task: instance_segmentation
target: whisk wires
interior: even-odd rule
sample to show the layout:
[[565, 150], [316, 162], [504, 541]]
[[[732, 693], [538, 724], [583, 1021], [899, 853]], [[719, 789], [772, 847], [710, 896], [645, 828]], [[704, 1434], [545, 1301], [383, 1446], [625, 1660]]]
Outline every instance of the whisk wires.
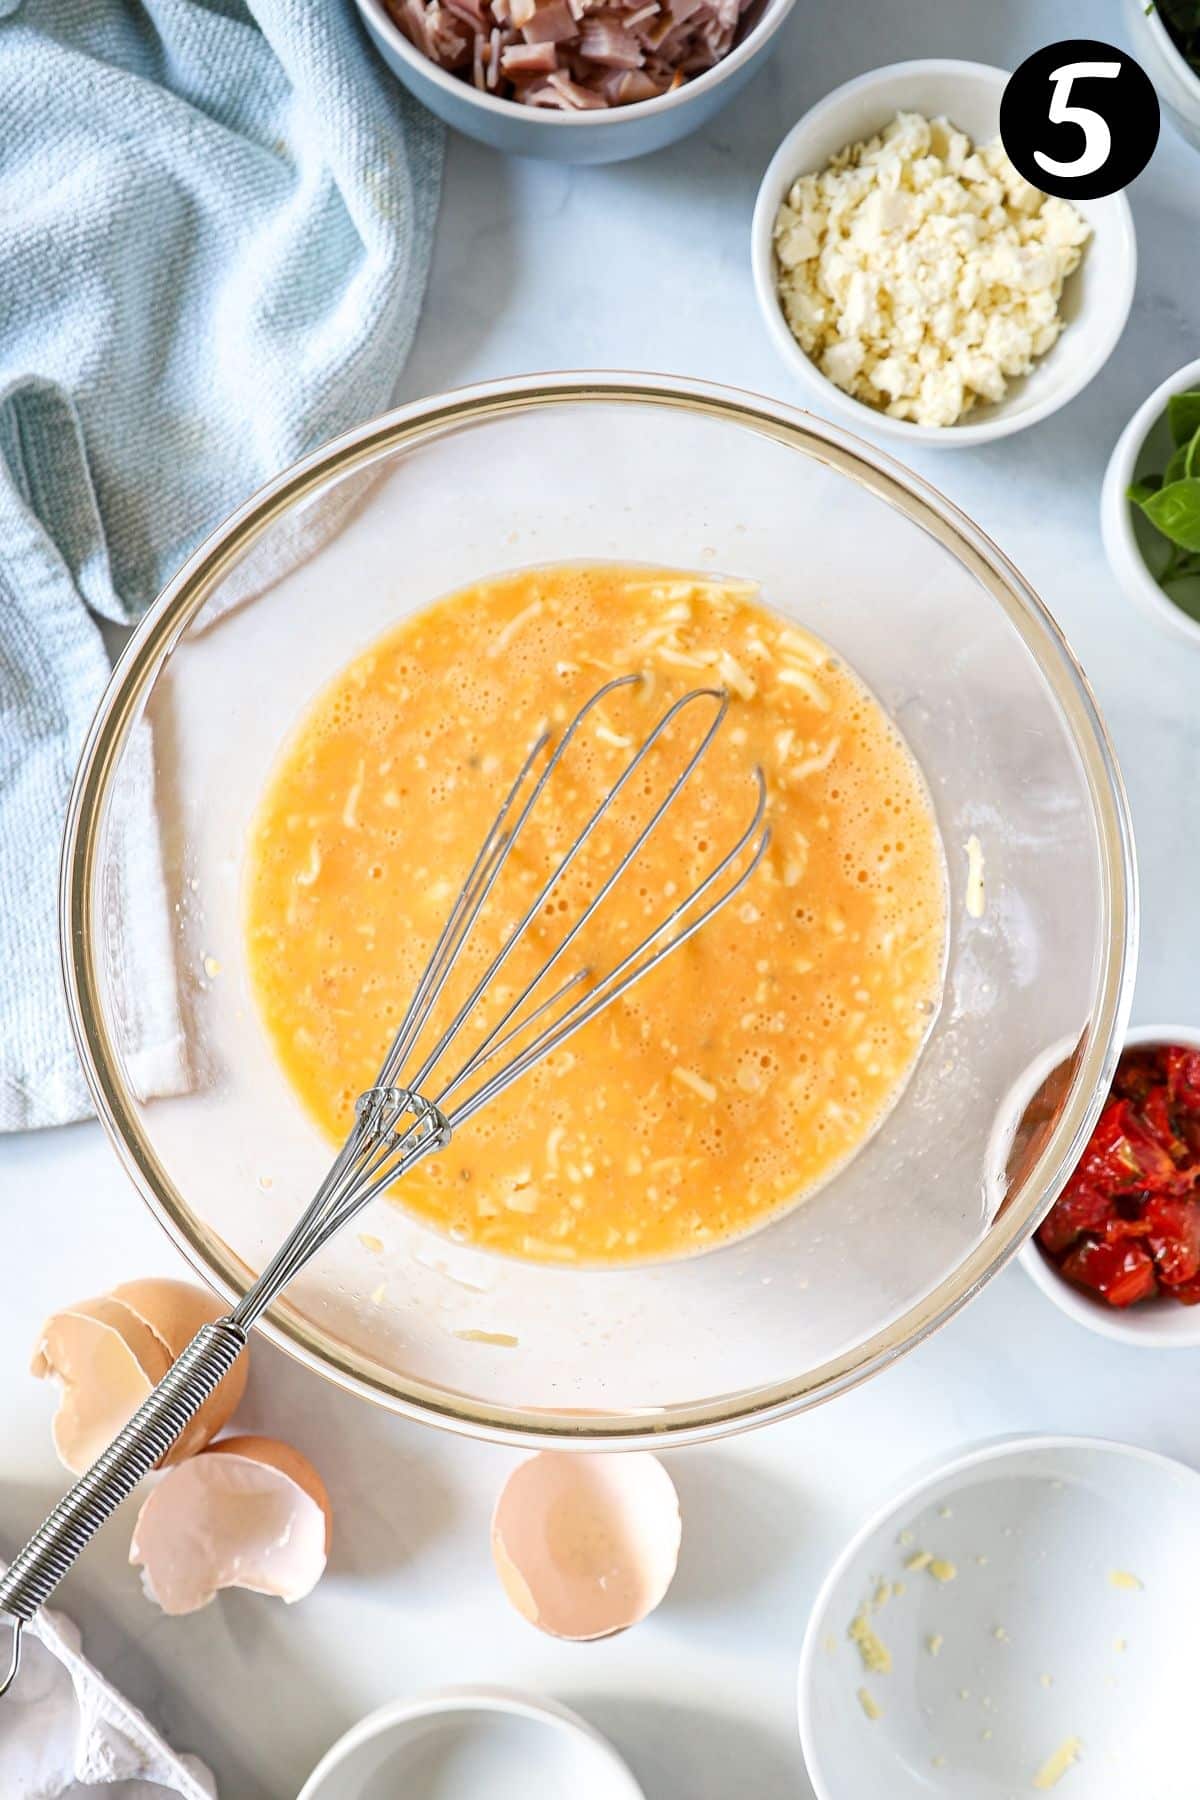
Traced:
[[[592, 810], [444, 1027], [409, 1069], [453, 972], [520, 838], [589, 716], [610, 694], [643, 682], [640, 674], [615, 676], [587, 700], [558, 736], [547, 730], [535, 742], [494, 819], [436, 940], [372, 1088], [358, 1098], [354, 1126], [299, 1223], [232, 1315], [247, 1330], [298, 1270], [376, 1195], [450, 1140], [450, 1133], [553, 1052], [691, 938], [744, 888], [767, 850], [766, 791], [761, 769], [752, 771], [753, 806], [740, 833], [705, 873], [622, 957], [599, 973], [584, 964], [546, 991], [550, 979], [691, 782], [725, 720], [730, 699], [721, 688], [694, 688], [668, 707]], [[713, 716], [665, 791], [562, 937], [460, 1062], [457, 1047], [517, 946], [526, 940], [551, 896], [653, 754], [690, 708], [710, 706]], [[439, 1072], [453, 1050], [457, 1067], [445, 1077]]]

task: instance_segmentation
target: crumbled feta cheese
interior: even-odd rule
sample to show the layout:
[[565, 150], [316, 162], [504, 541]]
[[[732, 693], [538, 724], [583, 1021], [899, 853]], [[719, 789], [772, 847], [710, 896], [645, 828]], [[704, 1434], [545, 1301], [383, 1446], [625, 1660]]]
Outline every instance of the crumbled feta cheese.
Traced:
[[774, 230], [779, 296], [788, 325], [802, 348], [839, 388], [890, 415], [923, 425], [952, 426], [978, 402], [1002, 400], [1010, 380], [1027, 374], [1063, 330], [1059, 307], [1064, 281], [1078, 266], [1091, 228], [1068, 202], [1044, 196], [1017, 172], [998, 143], [976, 148], [947, 121], [900, 113], [881, 135], [842, 150], [821, 174], [800, 176], [779, 209]]

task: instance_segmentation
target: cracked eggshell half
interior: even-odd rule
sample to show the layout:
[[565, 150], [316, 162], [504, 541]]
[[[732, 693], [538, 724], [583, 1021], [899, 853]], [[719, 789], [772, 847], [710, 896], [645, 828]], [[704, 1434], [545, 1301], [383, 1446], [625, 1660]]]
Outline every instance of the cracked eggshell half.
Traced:
[[332, 1513], [326, 1489], [316, 1470], [300, 1452], [277, 1440], [246, 1435], [225, 1440], [163, 1474], [139, 1510], [130, 1549], [130, 1563], [141, 1566], [146, 1595], [170, 1615], [188, 1614], [209, 1604], [220, 1589], [236, 1587], [294, 1602], [309, 1594], [324, 1571], [331, 1537]]
[[[51, 1315], [41, 1329], [31, 1365], [34, 1376], [58, 1380], [62, 1395], [51, 1429], [59, 1460], [74, 1474], [85, 1471], [124, 1425], [202, 1325], [221, 1316], [225, 1307], [216, 1296], [189, 1283], [167, 1279], [148, 1279], [125, 1284], [100, 1297], [75, 1303]], [[243, 1354], [164, 1458], [164, 1465], [176, 1463], [202, 1449], [227, 1424], [243, 1397], [248, 1373], [248, 1354]]]
[[523, 1617], [551, 1635], [580, 1642], [609, 1636], [641, 1621], [662, 1601], [674, 1576], [680, 1547], [681, 1523], [677, 1492], [663, 1464], [647, 1453], [579, 1455], [542, 1452], [517, 1466], [498, 1498], [492, 1525], [492, 1556], [508, 1598]]

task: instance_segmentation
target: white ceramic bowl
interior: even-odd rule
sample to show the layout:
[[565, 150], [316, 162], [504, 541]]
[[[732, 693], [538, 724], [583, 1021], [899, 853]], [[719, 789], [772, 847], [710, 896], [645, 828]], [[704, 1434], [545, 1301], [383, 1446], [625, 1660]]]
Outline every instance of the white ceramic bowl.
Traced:
[[1093, 230], [1081, 267], [1065, 286], [1063, 301], [1066, 330], [1029, 376], [1012, 384], [1004, 401], [975, 407], [964, 422], [950, 427], [923, 426], [893, 418], [847, 395], [822, 373], [794, 339], [777, 298], [773, 230], [778, 208], [798, 175], [821, 170], [840, 149], [874, 135], [900, 111], [914, 111], [929, 117], [944, 115], [979, 144], [998, 136], [1000, 100], [1009, 75], [1003, 70], [965, 61], [930, 59], [880, 68], [840, 87], [805, 114], [781, 144], [763, 177], [752, 222], [751, 253], [755, 289], [768, 330], [781, 356], [818, 408], [841, 414], [856, 430], [939, 448], [959, 448], [998, 439], [1046, 418], [1080, 393], [1104, 365], [1122, 333], [1132, 301], [1136, 277], [1136, 244], [1129, 204], [1122, 195], [1077, 203]]
[[1151, 546], [1156, 534], [1140, 518], [1126, 496], [1129, 484], [1152, 469], [1161, 472], [1173, 446], [1165, 414], [1170, 396], [1200, 386], [1200, 359], [1184, 366], [1162, 382], [1135, 413], [1118, 440], [1108, 464], [1101, 495], [1101, 531], [1108, 562], [1123, 591], [1155, 621], [1195, 644], [1200, 644], [1200, 623], [1183, 612], [1167, 595], [1148, 569], [1142, 545]]
[[[1191, 1552], [1200, 1497], [1200, 1474], [1145, 1450], [1099, 1440], [1049, 1437], [1002, 1441], [976, 1448], [912, 1485], [868, 1522], [838, 1559], [819, 1594], [808, 1625], [799, 1672], [800, 1732], [816, 1800], [1009, 1800], [1037, 1789], [1039, 1775], [1071, 1739], [1079, 1739], [1079, 1762], [1061, 1775], [1060, 1800], [1190, 1800], [1195, 1794], [1190, 1628], [1200, 1601], [1200, 1563]], [[892, 1655], [890, 1674], [866, 1673], [847, 1628], [881, 1581], [898, 1579], [905, 1589], [871, 1615], [871, 1625]], [[923, 1549], [957, 1570], [949, 1582], [903, 1565]], [[881, 1716], [866, 1717], [858, 1690], [868, 1691]]]
[[[1066, 1281], [1038, 1246], [1035, 1238], [1030, 1238], [1020, 1251], [1020, 1261], [1035, 1283], [1071, 1318], [1106, 1337], [1145, 1348], [1200, 1348], [1200, 1306], [1186, 1306], [1171, 1298], [1160, 1295], [1124, 1309], [1112, 1307]], [[1132, 1027], [1126, 1035], [1125, 1047], [1178, 1044], [1200, 1049], [1200, 1027], [1175, 1024]]]
[[1124, 0], [1125, 22], [1132, 46], [1139, 61], [1153, 82], [1168, 115], [1185, 139], [1200, 150], [1200, 80], [1180, 54], [1157, 12], [1146, 0]]
[[537, 109], [476, 90], [471, 83], [436, 66], [403, 35], [380, 0], [354, 0], [369, 34], [391, 72], [426, 106], [451, 127], [505, 153], [541, 157], [571, 164], [597, 164], [634, 158], [674, 143], [710, 121], [739, 91], [775, 48], [778, 32], [796, 0], [763, 0], [749, 11], [738, 40], [723, 61], [664, 96], [618, 108], [573, 113]]
[[556, 1703], [497, 1688], [459, 1688], [381, 1708], [357, 1724], [331, 1747], [306, 1782], [297, 1800], [423, 1800], [439, 1800], [451, 1794], [458, 1800], [527, 1800], [528, 1795], [570, 1796], [572, 1800], [644, 1800], [643, 1792], [615, 1750], [582, 1718]]

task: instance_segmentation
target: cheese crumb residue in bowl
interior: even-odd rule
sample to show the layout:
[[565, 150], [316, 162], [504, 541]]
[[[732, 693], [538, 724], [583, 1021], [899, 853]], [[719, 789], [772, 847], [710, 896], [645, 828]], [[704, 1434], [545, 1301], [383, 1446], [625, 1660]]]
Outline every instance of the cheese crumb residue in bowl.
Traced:
[[1040, 1792], [1047, 1792], [1057, 1786], [1062, 1779], [1080, 1760], [1083, 1748], [1081, 1740], [1074, 1736], [1065, 1740], [1044, 1762], [1033, 1779], [1033, 1789]]
[[901, 112], [879, 135], [841, 150], [821, 173], [800, 175], [779, 208], [774, 230], [779, 299], [788, 325], [801, 347], [823, 373], [847, 394], [895, 418], [924, 426], [951, 427], [981, 402], [1001, 402], [1012, 379], [1027, 375], [1064, 329], [1059, 305], [1065, 281], [1079, 265], [1091, 227], [1069, 203], [1043, 194], [1018, 174], [999, 142], [977, 147], [948, 121]]

